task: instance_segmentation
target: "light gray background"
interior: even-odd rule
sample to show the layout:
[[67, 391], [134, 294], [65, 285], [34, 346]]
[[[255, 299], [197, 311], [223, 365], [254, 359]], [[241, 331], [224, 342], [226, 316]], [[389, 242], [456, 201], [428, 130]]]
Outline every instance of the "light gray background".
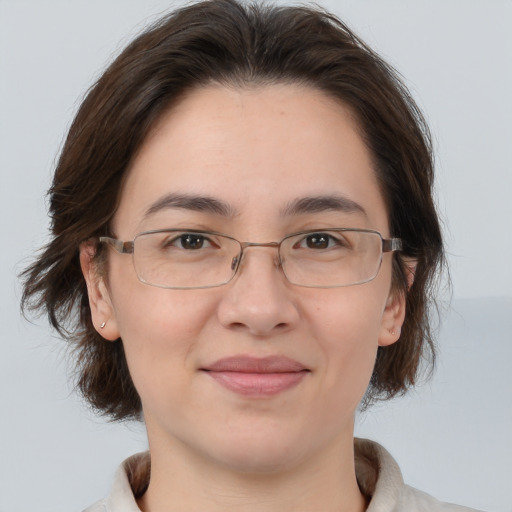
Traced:
[[[358, 420], [357, 433], [382, 442], [400, 462], [406, 481], [440, 498], [496, 512], [512, 511], [510, 495], [512, 447], [512, 382], [510, 366], [512, 359], [512, 172], [512, 30], [512, 2], [508, 0], [325, 0], [322, 4], [336, 12], [401, 71], [426, 114], [434, 131], [438, 158], [438, 198], [445, 225], [453, 283], [453, 300], [441, 332], [439, 367], [434, 380], [406, 398], [374, 408]], [[48, 224], [44, 196], [62, 139], [84, 92], [108, 61], [154, 16], [178, 4], [167, 1], [0, 0], [0, 165], [1, 193], [0, 312], [3, 335], [0, 362], [0, 511], [76, 512], [107, 493], [115, 467], [125, 457], [146, 447], [142, 426], [109, 425], [91, 415], [73, 392], [68, 380], [64, 343], [51, 334], [43, 318], [30, 324], [21, 319], [18, 308], [20, 291], [16, 276], [45, 239]]]

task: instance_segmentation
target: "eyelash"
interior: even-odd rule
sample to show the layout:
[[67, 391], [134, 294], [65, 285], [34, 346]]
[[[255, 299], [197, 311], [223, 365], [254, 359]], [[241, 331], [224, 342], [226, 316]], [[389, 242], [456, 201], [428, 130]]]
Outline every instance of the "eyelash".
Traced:
[[[315, 248], [314, 249], [328, 249], [332, 248], [336, 246], [341, 247], [348, 247], [349, 245], [345, 239], [336, 237], [325, 232], [319, 232], [315, 233], [310, 233], [300, 240], [296, 245], [302, 245], [302, 243], [308, 243], [308, 239], [311, 240], [315, 238], [315, 237], [320, 239], [325, 238], [327, 239], [327, 247]], [[313, 249], [312, 247], [306, 247], [304, 248]]]
[[[214, 245], [210, 239], [204, 235], [199, 233], [189, 232], [191, 233], [185, 232], [175, 236], [171, 239], [166, 239], [162, 244], [163, 248], [171, 246], [180, 248], [186, 250], [195, 250], [202, 249], [205, 242], [206, 243], [212, 246]], [[191, 247], [190, 249], [186, 249], [185, 244], [187, 244], [187, 238], [189, 243], [191, 241], [196, 242], [200, 240], [200, 247], [196, 248]], [[180, 243], [181, 247], [178, 245]]]
[[[176, 236], [166, 239], [161, 243], [162, 248], [175, 247], [180, 249], [193, 251], [203, 249], [209, 247], [219, 247], [219, 245], [214, 243], [210, 238], [201, 233], [191, 232], [183, 232]], [[327, 250], [336, 247], [348, 247], [351, 245], [342, 237], [336, 237], [326, 232], [319, 231], [307, 234], [297, 242], [293, 246], [298, 249]], [[325, 240], [327, 246], [314, 247], [315, 239], [321, 242]], [[312, 245], [308, 244], [312, 241]]]

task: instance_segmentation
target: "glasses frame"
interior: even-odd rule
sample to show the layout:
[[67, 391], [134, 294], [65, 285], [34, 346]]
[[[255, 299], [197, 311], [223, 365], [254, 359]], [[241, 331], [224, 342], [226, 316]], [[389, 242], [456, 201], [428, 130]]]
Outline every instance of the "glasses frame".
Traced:
[[[123, 241], [112, 237], [104, 236], [99, 236], [99, 242], [104, 243], [112, 247], [120, 254], [131, 254], [133, 265], [139, 280], [146, 285], [166, 289], [203, 289], [219, 287], [229, 283], [236, 276], [242, 260], [245, 249], [251, 247], [268, 247], [277, 248], [279, 265], [287, 281], [296, 286], [311, 288], [338, 288], [363, 284], [372, 281], [378, 275], [382, 262], [382, 257], [385, 253], [401, 251], [403, 247], [402, 238], [384, 238], [380, 232], [375, 230], [358, 228], [319, 228], [300, 231], [289, 234], [284, 237], [278, 242], [255, 243], [251, 242], [242, 242], [231, 236], [221, 232], [182, 228], [178, 229], [170, 228], [144, 231], [139, 233], [130, 241]], [[174, 232], [221, 236], [236, 242], [240, 248], [238, 255], [232, 260], [232, 276], [224, 282], [212, 285], [184, 287], [180, 286], [166, 286], [150, 283], [141, 278], [137, 272], [134, 259], [136, 239], [141, 236], [159, 233], [172, 233]], [[339, 285], [305, 285], [296, 283], [289, 279], [283, 267], [281, 256], [281, 246], [287, 239], [301, 235], [328, 232], [346, 232], [348, 231], [374, 234], [379, 236], [382, 242], [380, 260], [375, 274], [368, 279], [354, 283]]]

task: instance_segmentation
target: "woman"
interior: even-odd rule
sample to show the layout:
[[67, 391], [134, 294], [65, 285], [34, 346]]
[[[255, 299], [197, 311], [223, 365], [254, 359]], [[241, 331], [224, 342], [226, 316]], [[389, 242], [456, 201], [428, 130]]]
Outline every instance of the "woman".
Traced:
[[88, 511], [240, 510], [361, 511], [468, 510], [442, 503], [403, 484], [397, 464], [381, 446], [353, 438], [354, 413], [361, 400], [366, 404], [403, 393], [415, 382], [420, 360], [434, 351], [428, 316], [432, 286], [443, 260], [442, 238], [431, 194], [433, 175], [429, 135], [418, 109], [393, 71], [338, 20], [328, 14], [311, 9], [246, 6], [233, 0], [201, 2], [167, 16], [128, 46], [93, 87], [78, 112], [58, 163], [51, 192], [53, 238], [42, 255], [26, 272], [24, 304], [47, 310], [53, 325], [76, 346], [81, 392], [98, 411], [115, 419], [144, 418], [151, 452], [128, 459], [118, 472], [111, 495]]

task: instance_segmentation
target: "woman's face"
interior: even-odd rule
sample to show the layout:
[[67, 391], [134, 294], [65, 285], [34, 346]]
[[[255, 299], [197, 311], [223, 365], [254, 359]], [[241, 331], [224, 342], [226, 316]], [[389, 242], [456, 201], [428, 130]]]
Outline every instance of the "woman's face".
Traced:
[[[328, 289], [298, 287], [288, 282], [276, 262], [277, 252], [273, 247], [247, 248], [240, 269], [232, 282], [216, 288], [187, 290], [163, 289], [143, 284], [137, 277], [130, 256], [110, 251], [107, 282], [95, 287], [89, 281], [94, 324], [107, 323], [101, 334], [109, 339], [122, 338], [131, 375], [142, 401], [150, 444], [215, 464], [246, 471], [272, 471], [303, 463], [352, 441], [353, 415], [370, 379], [378, 346], [394, 343], [403, 317], [403, 299], [391, 294], [391, 255], [385, 253], [379, 275], [367, 284]], [[260, 242], [278, 241], [289, 233], [307, 229], [344, 227], [369, 228], [390, 236], [385, 205], [372, 166], [371, 159], [348, 110], [321, 92], [300, 86], [278, 85], [244, 90], [213, 85], [190, 93], [162, 119], [142, 147], [129, 170], [112, 230], [121, 240], [129, 240], [142, 231], [166, 228], [179, 228], [218, 231], [243, 241]], [[223, 209], [208, 208], [196, 198], [210, 198], [222, 204]], [[82, 262], [87, 276], [87, 251], [82, 251]], [[177, 195], [188, 199], [180, 202], [165, 200]]]

